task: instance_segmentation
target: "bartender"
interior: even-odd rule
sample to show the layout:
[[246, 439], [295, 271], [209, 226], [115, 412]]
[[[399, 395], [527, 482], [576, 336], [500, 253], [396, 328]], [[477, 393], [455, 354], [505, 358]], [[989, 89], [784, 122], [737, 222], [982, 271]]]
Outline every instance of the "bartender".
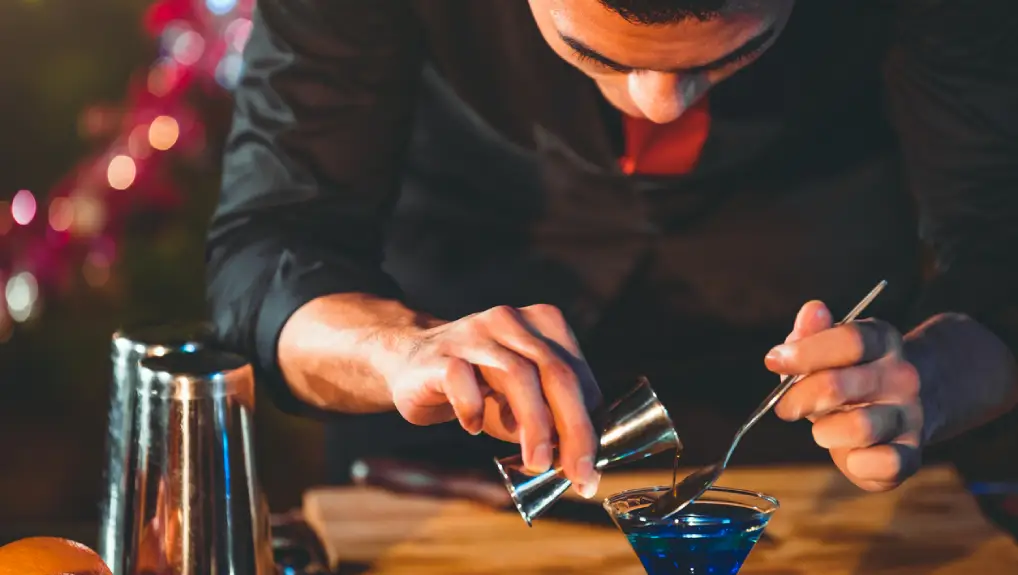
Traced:
[[[744, 443], [745, 462], [828, 455], [852, 482], [870, 491], [894, 488], [918, 468], [924, 449], [1009, 413], [1018, 397], [1018, 41], [1018, 3], [1011, 1], [929, 0], [798, 2], [791, 0], [545, 0], [480, 2], [445, 0], [260, 0], [255, 12], [226, 151], [222, 192], [207, 243], [208, 294], [222, 343], [252, 358], [279, 405], [294, 412], [328, 414], [331, 460], [337, 481], [355, 457], [382, 453], [452, 462], [492, 456], [518, 441], [528, 468], [546, 470], [558, 445], [565, 472], [582, 495], [592, 496], [599, 478], [592, 465], [597, 440], [587, 410], [625, 391], [643, 373], [671, 410], [691, 461], [716, 458], [738, 424], [784, 374], [807, 374]], [[866, 312], [873, 318], [838, 327], [833, 323], [883, 278], [890, 286]]]

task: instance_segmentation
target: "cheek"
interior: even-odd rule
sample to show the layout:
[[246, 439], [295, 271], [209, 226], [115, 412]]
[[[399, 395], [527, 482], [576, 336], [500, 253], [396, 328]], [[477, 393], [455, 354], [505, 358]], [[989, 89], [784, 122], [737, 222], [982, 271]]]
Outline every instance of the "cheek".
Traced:
[[615, 98], [622, 96], [628, 97], [628, 87], [627, 76], [622, 74], [612, 75], [587, 74], [590, 78], [594, 80], [604, 94]]

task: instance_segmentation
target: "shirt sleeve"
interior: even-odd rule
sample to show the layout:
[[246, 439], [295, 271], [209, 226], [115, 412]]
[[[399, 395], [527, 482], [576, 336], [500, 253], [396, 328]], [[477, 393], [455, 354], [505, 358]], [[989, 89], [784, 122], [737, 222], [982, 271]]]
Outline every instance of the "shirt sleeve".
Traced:
[[897, 0], [896, 38], [885, 67], [889, 109], [900, 139], [907, 181], [917, 200], [920, 234], [935, 254], [932, 272], [915, 308], [910, 329], [932, 315], [949, 311], [967, 314], [994, 331], [1014, 353], [1018, 352], [1018, 139], [1018, 15], [1018, 3], [1011, 0]]
[[399, 298], [399, 287], [382, 272], [383, 228], [396, 199], [405, 149], [410, 135], [415, 88], [420, 75], [421, 53], [419, 26], [407, 0], [259, 0], [243, 59], [244, 70], [236, 90], [232, 126], [226, 142], [221, 193], [210, 227], [206, 247], [207, 295], [221, 344], [250, 358], [279, 406], [290, 411], [302, 408], [282, 379], [277, 362], [277, 341], [284, 323], [304, 303], [327, 294], [359, 292]]

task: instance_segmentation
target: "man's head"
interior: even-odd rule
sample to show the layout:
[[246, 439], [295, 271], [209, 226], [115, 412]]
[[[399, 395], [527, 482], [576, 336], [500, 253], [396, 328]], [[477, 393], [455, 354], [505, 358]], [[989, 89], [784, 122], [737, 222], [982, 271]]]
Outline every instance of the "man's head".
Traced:
[[751, 62], [772, 44], [784, 27], [795, 0], [529, 0], [536, 21], [546, 41], [558, 55], [593, 79], [610, 102], [626, 114], [660, 123], [669, 122], [679, 117], [712, 87]]

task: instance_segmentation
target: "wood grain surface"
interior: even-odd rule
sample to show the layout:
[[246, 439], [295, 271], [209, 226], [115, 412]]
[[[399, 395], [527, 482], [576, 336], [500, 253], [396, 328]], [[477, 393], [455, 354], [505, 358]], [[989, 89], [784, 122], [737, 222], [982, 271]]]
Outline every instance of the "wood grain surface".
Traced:
[[[987, 522], [950, 467], [927, 468], [893, 492], [868, 494], [851, 485], [831, 466], [769, 468], [733, 468], [726, 473], [719, 484], [764, 492], [778, 498], [782, 504], [767, 530], [770, 540], [759, 543], [739, 575], [1018, 575], [1018, 544]], [[467, 502], [438, 500], [393, 494], [370, 488], [325, 488], [308, 491], [303, 502], [307, 521], [319, 533], [333, 562], [360, 567], [356, 572], [373, 575], [600, 574], [639, 575], [644, 572], [622, 535], [612, 529], [538, 519], [530, 529], [516, 513], [498, 512]], [[608, 474], [602, 482], [599, 498], [629, 488], [668, 483], [670, 472]]]

